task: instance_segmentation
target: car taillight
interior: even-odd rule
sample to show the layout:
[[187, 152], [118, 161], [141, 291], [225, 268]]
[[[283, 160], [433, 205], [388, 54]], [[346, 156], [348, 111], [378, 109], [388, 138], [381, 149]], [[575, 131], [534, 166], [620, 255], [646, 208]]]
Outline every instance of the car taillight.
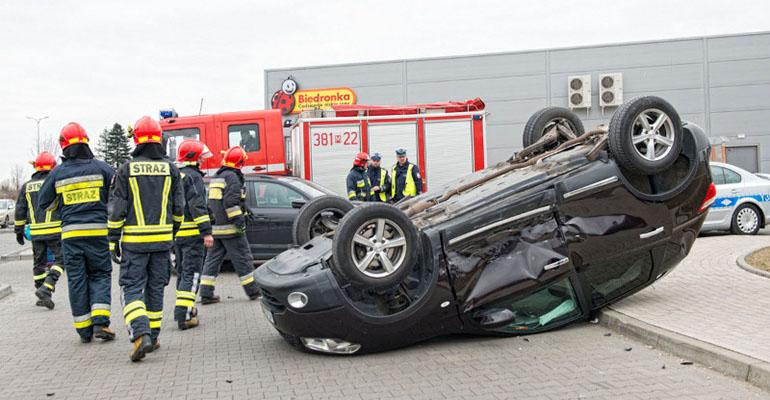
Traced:
[[713, 182], [710, 184], [705, 197], [700, 208], [699, 207], [699, 212], [703, 212], [707, 210], [714, 202], [716, 198], [716, 188]]

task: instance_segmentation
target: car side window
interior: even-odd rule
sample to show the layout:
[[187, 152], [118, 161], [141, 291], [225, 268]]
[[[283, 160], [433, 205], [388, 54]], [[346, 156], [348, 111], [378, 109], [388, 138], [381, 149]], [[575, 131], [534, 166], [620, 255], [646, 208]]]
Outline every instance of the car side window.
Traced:
[[254, 205], [258, 208], [292, 208], [292, 201], [305, 198], [300, 193], [286, 186], [272, 182], [254, 182], [252, 197], [254, 201]]
[[228, 125], [228, 141], [229, 147], [238, 146], [242, 147], [247, 152], [252, 152], [259, 151], [260, 147], [259, 136], [259, 124], [241, 124], [237, 125]]
[[724, 169], [725, 168], [714, 166], [710, 166], [711, 173], [713, 182], [716, 185], [720, 185], [725, 184]]
[[729, 169], [725, 168], [723, 168], [725, 184], [729, 184], [740, 183], [741, 181], [741, 175]]

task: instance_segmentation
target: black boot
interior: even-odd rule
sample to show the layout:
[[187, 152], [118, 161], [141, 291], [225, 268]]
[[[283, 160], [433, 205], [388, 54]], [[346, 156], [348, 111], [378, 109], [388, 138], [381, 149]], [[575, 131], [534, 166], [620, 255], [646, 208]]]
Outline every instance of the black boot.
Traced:
[[221, 302], [220, 301], [220, 297], [216, 295], [212, 295], [211, 297], [207, 297], [201, 296], [200, 301], [202, 305], [212, 304]]
[[43, 285], [36, 290], [35, 294], [39, 299], [36, 303], [36, 305], [45, 307], [49, 309], [49, 310], [53, 310], [55, 305], [51, 298], [52, 291], [47, 287]]

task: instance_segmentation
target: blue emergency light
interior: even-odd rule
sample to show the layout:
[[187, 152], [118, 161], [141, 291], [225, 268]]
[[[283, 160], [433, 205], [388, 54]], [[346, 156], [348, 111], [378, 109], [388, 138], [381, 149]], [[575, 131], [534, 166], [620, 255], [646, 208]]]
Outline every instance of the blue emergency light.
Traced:
[[174, 118], [178, 117], [178, 115], [174, 108], [170, 108], [168, 109], [161, 109], [160, 112], [160, 117], [161, 119]]

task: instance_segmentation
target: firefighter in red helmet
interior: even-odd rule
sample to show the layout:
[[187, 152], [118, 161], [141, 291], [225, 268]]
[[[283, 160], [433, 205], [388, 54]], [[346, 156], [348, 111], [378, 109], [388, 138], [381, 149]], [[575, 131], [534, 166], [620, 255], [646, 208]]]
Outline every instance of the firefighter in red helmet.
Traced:
[[[58, 209], [49, 211], [39, 208], [38, 193], [45, 179], [57, 164], [54, 156], [47, 152], [41, 152], [32, 163], [36, 172], [32, 175], [31, 179], [22, 185], [16, 204], [15, 215], [15, 230], [17, 241], [20, 245], [24, 245], [24, 227], [29, 223], [33, 254], [33, 277], [36, 290], [35, 294], [38, 298], [37, 305], [53, 309], [52, 293], [59, 278], [63, 271], [60, 246], [61, 226], [60, 213]], [[49, 270], [47, 270], [49, 250], [54, 254], [54, 261]]]
[[348, 200], [369, 201], [374, 200], [374, 192], [368, 175], [366, 171], [369, 158], [368, 154], [364, 152], [359, 152], [354, 159], [353, 166], [349, 172], [346, 179], [347, 194]]
[[214, 244], [207, 252], [202, 274], [200, 292], [201, 304], [208, 304], [220, 302], [220, 298], [214, 294], [215, 282], [223, 260], [228, 255], [240, 280], [242, 286], [247, 296], [253, 301], [259, 297], [259, 289], [254, 281], [252, 274], [254, 267], [249, 245], [245, 234], [246, 226], [246, 208], [245, 203], [246, 195], [243, 175], [241, 170], [247, 158], [246, 150], [236, 145], [225, 152], [222, 162], [222, 166], [209, 183], [208, 206], [212, 217]]
[[205, 198], [205, 185], [202, 178], [204, 174], [199, 168], [203, 159], [211, 157], [211, 153], [206, 145], [199, 141], [190, 139], [181, 143], [178, 148], [177, 164], [180, 168], [186, 201], [184, 216], [180, 228], [175, 237], [176, 265], [177, 276], [176, 293], [176, 304], [174, 314], [174, 318], [177, 322], [179, 329], [184, 330], [198, 326], [197, 310], [195, 306], [206, 249], [212, 246], [214, 242], [211, 225]]
[[158, 121], [146, 116], [137, 121], [133, 130], [133, 139], [136, 146], [131, 159], [118, 168], [110, 194], [108, 222], [110, 245], [114, 261], [120, 264], [119, 283], [121, 287], [124, 320], [133, 346], [129, 356], [132, 361], [139, 361], [148, 353], [159, 348], [159, 337], [163, 312], [163, 297], [165, 286], [169, 283], [171, 268], [170, 251], [173, 244], [173, 237], [183, 219], [185, 202], [180, 172], [174, 164], [166, 158], [161, 142], [161, 128]]
[[107, 231], [107, 201], [109, 190], [114, 174], [113, 169], [103, 161], [94, 159], [85, 129], [77, 123], [68, 123], [61, 131], [59, 141], [62, 151], [63, 163], [49, 173], [39, 190], [38, 199], [38, 209], [49, 211], [58, 210], [61, 215], [61, 251], [64, 268], [67, 272], [69, 299], [75, 328], [83, 343], [88, 343], [94, 337], [104, 340], [112, 340], [116, 335], [110, 328], [111, 283], [112, 265], [109, 258]]

